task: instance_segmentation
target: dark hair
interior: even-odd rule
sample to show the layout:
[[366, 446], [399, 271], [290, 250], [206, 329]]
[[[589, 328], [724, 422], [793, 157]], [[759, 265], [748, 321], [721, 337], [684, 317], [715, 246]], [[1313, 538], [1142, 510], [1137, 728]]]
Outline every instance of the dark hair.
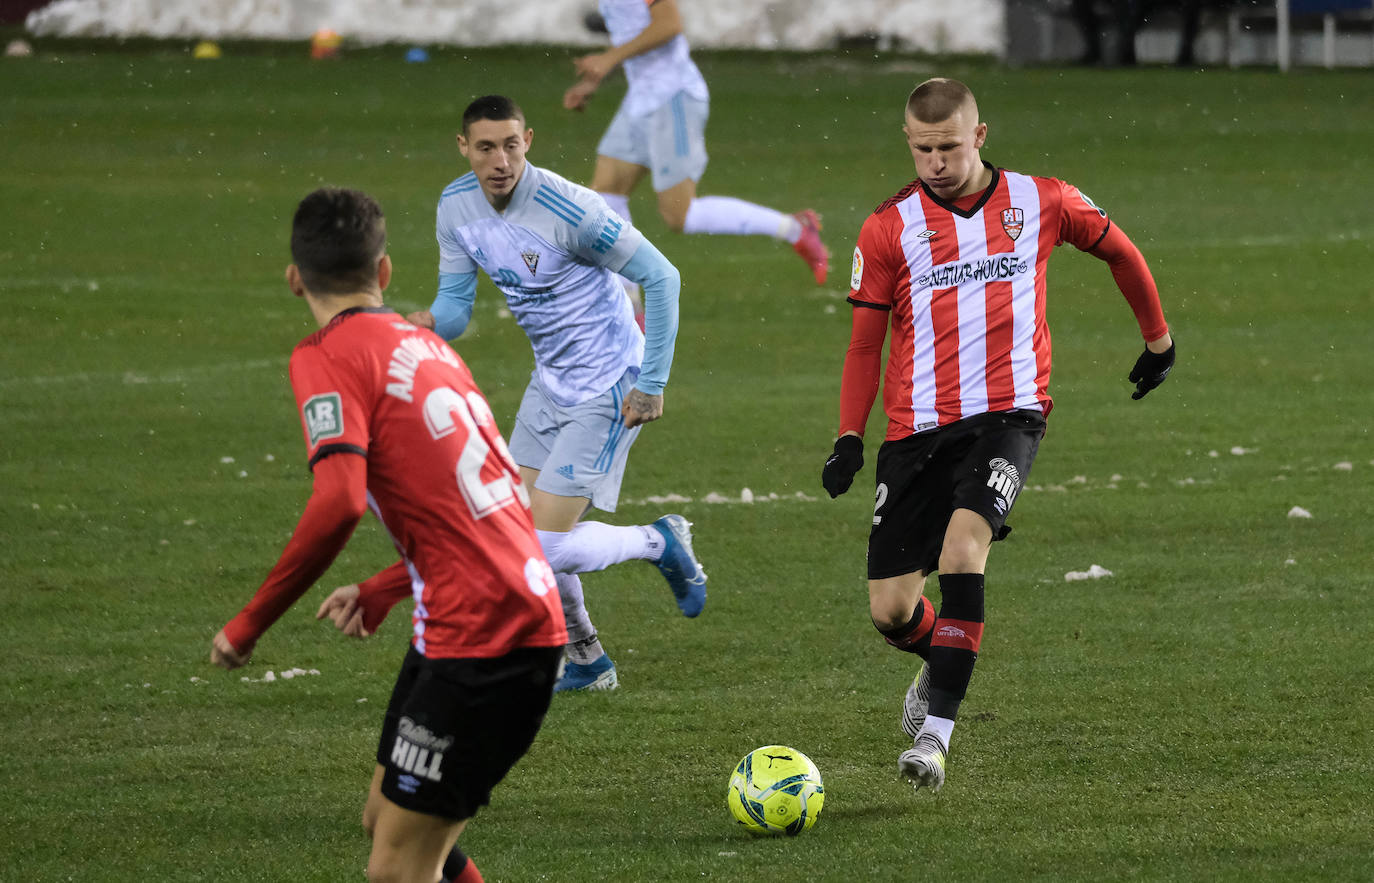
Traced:
[[523, 110], [512, 100], [502, 95], [488, 95], [476, 99], [467, 106], [462, 117], [462, 132], [466, 138], [471, 123], [480, 120], [502, 121], [509, 120], [518, 120], [523, 128], [526, 122]]
[[944, 78], [931, 78], [920, 84], [911, 92], [906, 105], [906, 113], [918, 121], [925, 123], [939, 123], [947, 120], [967, 104], [973, 104], [976, 114], [976, 103], [970, 89], [963, 83], [957, 80]]
[[300, 201], [294, 216], [290, 244], [292, 256], [307, 289], [316, 294], [343, 294], [368, 290], [376, 284], [378, 262], [385, 251], [386, 235], [384, 216], [380, 206], [369, 196], [361, 191], [339, 188], [319, 188]]

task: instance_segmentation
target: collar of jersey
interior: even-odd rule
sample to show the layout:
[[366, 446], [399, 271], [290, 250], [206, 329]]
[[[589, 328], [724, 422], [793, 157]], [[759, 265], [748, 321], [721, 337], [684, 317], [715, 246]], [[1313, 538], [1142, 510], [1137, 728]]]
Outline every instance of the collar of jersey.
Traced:
[[922, 179], [921, 186], [926, 196], [942, 208], [952, 213], [965, 218], [971, 218], [980, 211], [996, 190], [1000, 182], [1000, 171], [990, 163], [983, 161], [983, 165], [993, 173], [989, 184], [971, 208], [967, 210], [960, 209], [952, 202], [947, 202], [932, 192]]

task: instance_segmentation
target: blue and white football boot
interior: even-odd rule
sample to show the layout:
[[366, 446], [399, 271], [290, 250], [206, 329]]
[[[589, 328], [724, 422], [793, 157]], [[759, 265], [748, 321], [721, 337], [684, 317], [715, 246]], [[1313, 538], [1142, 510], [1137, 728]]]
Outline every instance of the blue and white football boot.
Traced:
[[608, 691], [618, 688], [618, 681], [615, 665], [604, 652], [599, 658], [585, 664], [568, 661], [564, 666], [562, 674], [554, 688], [554, 692], [575, 691]]
[[668, 583], [683, 615], [693, 619], [701, 613], [706, 599], [706, 588], [707, 576], [694, 554], [691, 543], [690, 523], [681, 515], [669, 514], [657, 519], [652, 526], [665, 537], [665, 546], [662, 556], [656, 565]]

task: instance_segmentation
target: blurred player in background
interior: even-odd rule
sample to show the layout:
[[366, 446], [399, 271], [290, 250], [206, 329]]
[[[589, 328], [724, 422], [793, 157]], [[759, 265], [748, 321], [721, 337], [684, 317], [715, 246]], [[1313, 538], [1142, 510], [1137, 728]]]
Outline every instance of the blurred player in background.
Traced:
[[[709, 110], [709, 93], [704, 80], [691, 58], [676, 0], [600, 0], [599, 9], [614, 47], [575, 59], [578, 81], [564, 93], [563, 107], [580, 111], [615, 66], [623, 65], [628, 83], [627, 93], [598, 147], [592, 186], [625, 221], [630, 221], [629, 196], [645, 175], [651, 175], [660, 214], [669, 228], [677, 232], [741, 235], [765, 235], [789, 242], [811, 270], [818, 285], [824, 283], [828, 270], [828, 253], [820, 239], [820, 218], [810, 208], [790, 215], [733, 197], [697, 196], [697, 185], [707, 166], [704, 132]], [[638, 298], [634, 284], [628, 284], [632, 299]]]
[[[505, 296], [507, 305], [534, 347], [535, 368], [518, 412], [509, 447], [531, 492], [535, 527], [557, 579], [569, 631], [568, 662], [556, 690], [615, 689], [619, 678], [587, 614], [579, 574], [637, 558], [655, 563], [667, 581], [684, 616], [697, 617], [706, 601], [706, 576], [693, 554], [689, 524], [681, 515], [666, 515], [650, 525], [620, 526], [581, 520], [590, 508], [615, 510], [630, 448], [644, 423], [659, 419], [673, 355], [678, 321], [679, 273], [657, 249], [595, 193], [525, 161], [534, 136], [519, 107], [503, 95], [477, 98], [464, 112], [458, 146], [473, 168], [443, 190], [436, 217], [440, 250], [439, 293], [430, 309], [409, 318], [451, 340], [463, 334], [471, 315], [479, 266]], [[647, 340], [637, 327], [616, 272], [644, 287]]]
[[228, 670], [247, 664], [257, 640], [329, 567], [370, 505], [402, 555], [407, 580], [385, 593], [346, 587], [331, 594], [318, 611], [350, 635], [369, 634], [401, 596], [414, 597], [413, 636], [388, 706], [362, 822], [373, 842], [368, 871], [370, 880], [479, 883], [483, 877], [455, 845], [460, 832], [517, 760], [527, 751], [547, 711], [566, 633], [552, 572], [541, 553], [524, 487], [483, 397], [461, 359], [439, 337], [408, 322], [382, 304], [392, 271], [381, 208], [357, 190], [321, 189], [304, 198], [294, 215], [287, 281], [293, 293], [304, 298], [321, 329], [303, 340], [290, 356], [290, 376], [301, 415], [313, 485], [312, 495], [285, 552], [252, 599], [212, 640], [211, 660]]
[[[1047, 263], [1053, 248], [1066, 241], [1106, 262], [1137, 319], [1146, 346], [1129, 374], [1137, 400], [1164, 381], [1174, 362], [1174, 348], [1153, 278], [1139, 250], [1105, 213], [1069, 183], [995, 168], [979, 156], [988, 134], [971, 91], [955, 79], [929, 79], [908, 97], [904, 130], [919, 178], [880, 205], [861, 227], [851, 275], [852, 335], [842, 377], [839, 436], [821, 474], [831, 498], [845, 492], [863, 463], [862, 435], [879, 386], [880, 357], [890, 319], [893, 336], [883, 388], [888, 431], [877, 460], [877, 495], [868, 550], [870, 614], [888, 644], [926, 660], [903, 700], [902, 727], [915, 741], [899, 758], [899, 770], [917, 786], [941, 787], [954, 721], [973, 671], [984, 628], [984, 573], [991, 542], [1007, 535], [1006, 518], [1029, 473], [1052, 405], [1047, 389], [1052, 357], [1045, 308]], [[939, 612], [922, 594], [927, 576], [938, 570], [942, 600]]]

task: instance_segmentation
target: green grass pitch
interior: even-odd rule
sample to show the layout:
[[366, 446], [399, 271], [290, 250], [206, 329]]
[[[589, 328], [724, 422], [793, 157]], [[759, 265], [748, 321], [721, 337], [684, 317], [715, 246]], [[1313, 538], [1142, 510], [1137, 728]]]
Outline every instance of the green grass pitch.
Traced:
[[[636, 221], [682, 269], [682, 323], [664, 417], [637, 442], [616, 523], [644, 522], [673, 509], [691, 518], [712, 583], [704, 616], [683, 621], [653, 568], [630, 564], [585, 579], [591, 611], [622, 674], [618, 693], [557, 698], [540, 737], [461, 840], [490, 881], [881, 880], [1355, 880], [1374, 874], [1374, 583], [1371, 566], [1374, 171], [1374, 80], [1365, 72], [1012, 70], [984, 63], [873, 55], [698, 54], [714, 96], [703, 191], [822, 212], [834, 262], [829, 285], [817, 288], [790, 249], [768, 240], [668, 235], [646, 191], [631, 202]], [[39, 58], [0, 62], [0, 654], [0, 881], [323, 881], [361, 879], [368, 849], [358, 821], [380, 717], [408, 635], [404, 605], [371, 641], [349, 642], [312, 620], [322, 593], [391, 562], [390, 548], [370, 517], [329, 575], [264, 638], [249, 669], [229, 674], [208, 666], [209, 639], [252, 593], [286, 540], [310, 490], [285, 364], [311, 320], [282, 282], [290, 215], [302, 195], [324, 183], [368, 189], [387, 210], [396, 276], [387, 300], [402, 311], [427, 306], [435, 284], [434, 206], [440, 189], [466, 169], [452, 142], [460, 111], [474, 95], [502, 91], [522, 102], [536, 131], [532, 160], [583, 182], [620, 90], [612, 84], [584, 116], [559, 109], [572, 54], [562, 49], [438, 50], [429, 64], [403, 65], [399, 47], [312, 64], [304, 50], [229, 45], [222, 61], [194, 63], [184, 47], [39, 43]], [[1056, 344], [1051, 430], [988, 573], [987, 636], [940, 794], [914, 793], [896, 774], [899, 706], [913, 660], [888, 650], [868, 624], [863, 564], [875, 444], [852, 493], [824, 499], [818, 472], [831, 444], [848, 322], [848, 258], [863, 217], [914, 175], [899, 129], [906, 91], [934, 73], [964, 78], [979, 95], [993, 163], [1074, 182], [1113, 215], [1151, 261], [1179, 347], [1179, 364], [1164, 387], [1133, 403], [1125, 377], [1142, 343], [1104, 264], [1066, 248], [1052, 262], [1049, 313]], [[828, 798], [818, 827], [794, 841], [754, 841], [737, 829], [723, 803], [731, 766], [751, 748], [780, 741], [808, 753], [824, 774]], [[527, 344], [483, 279], [471, 332], [458, 343], [507, 431], [532, 361]], [[295, 667], [321, 672], [275, 683], [242, 682]], [[1072, 583], [1064, 575], [1096, 563], [1114, 576]]]

